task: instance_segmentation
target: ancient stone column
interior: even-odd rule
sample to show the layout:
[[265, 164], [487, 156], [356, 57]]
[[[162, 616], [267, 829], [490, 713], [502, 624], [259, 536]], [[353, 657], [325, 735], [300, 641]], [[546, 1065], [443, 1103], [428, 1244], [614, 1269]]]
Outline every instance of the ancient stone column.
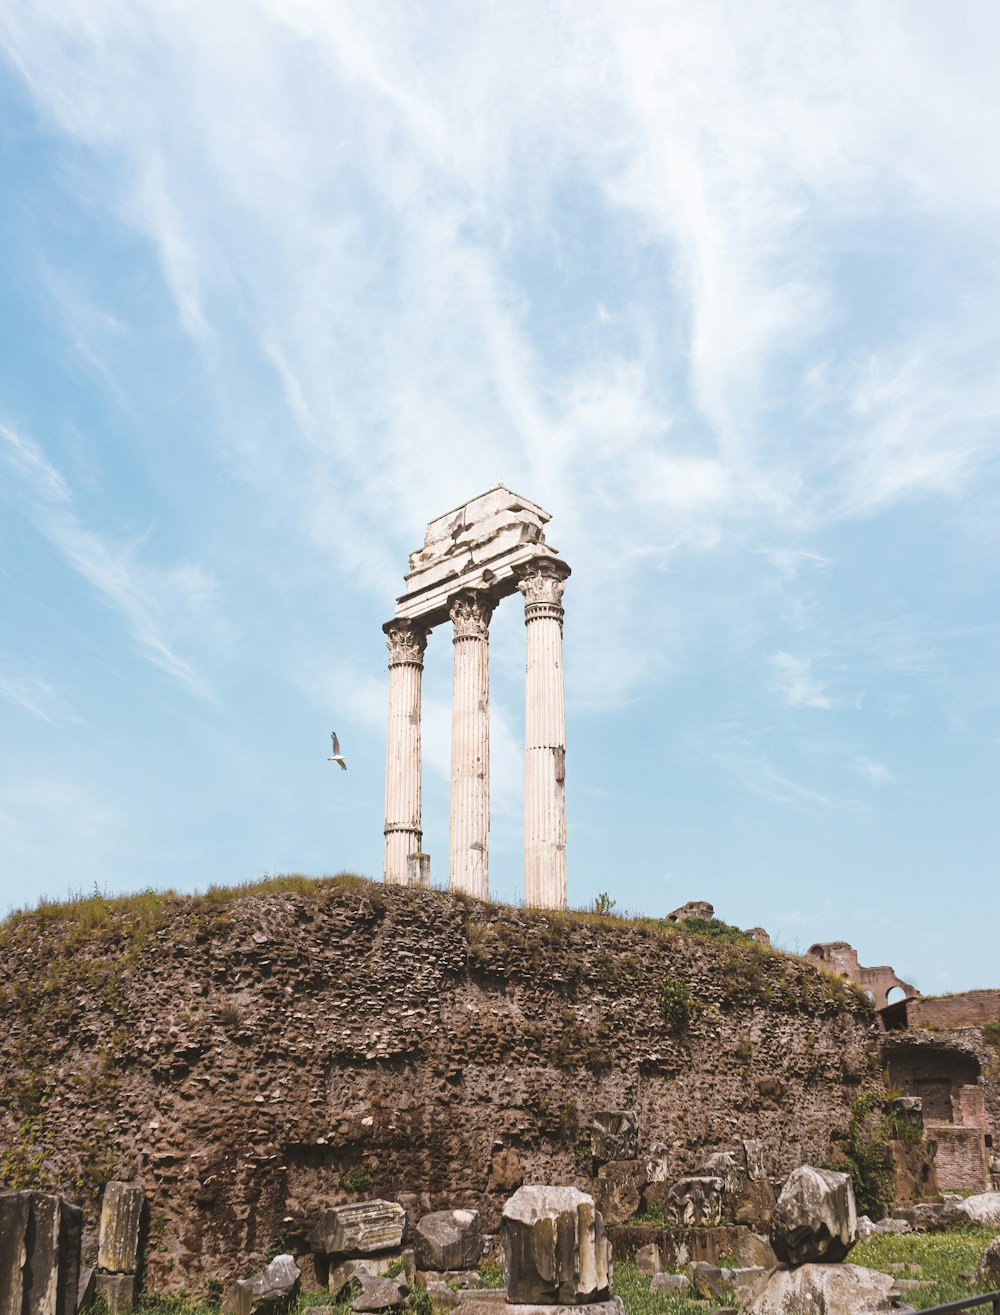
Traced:
[[452, 600], [450, 614], [454, 629], [454, 668], [452, 718], [450, 850], [450, 887], [486, 900], [488, 896], [488, 839], [490, 823], [488, 629], [495, 603], [487, 593], [465, 589]]
[[515, 569], [519, 589], [525, 599], [526, 649], [525, 761], [524, 776], [524, 826], [525, 904], [534, 907], [566, 908], [565, 715], [562, 655], [562, 595], [570, 569], [561, 560], [541, 559]]
[[[428, 630], [417, 622], [397, 619], [384, 624], [389, 652], [389, 701], [386, 768], [384, 880], [389, 883], [408, 884], [408, 858], [422, 850], [421, 785], [421, 680]], [[409, 871], [426, 871], [426, 865], [409, 864]]]

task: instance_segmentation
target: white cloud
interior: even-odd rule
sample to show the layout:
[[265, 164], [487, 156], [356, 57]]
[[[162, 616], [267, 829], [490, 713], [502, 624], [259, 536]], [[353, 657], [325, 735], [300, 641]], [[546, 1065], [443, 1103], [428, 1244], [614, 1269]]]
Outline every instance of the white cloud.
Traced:
[[829, 709], [834, 706], [834, 702], [827, 692], [826, 686], [812, 675], [812, 660], [797, 658], [786, 652], [779, 650], [770, 654], [770, 662], [774, 675], [775, 685], [779, 694], [788, 707], [798, 708]]
[[0, 671], [0, 698], [53, 726], [78, 722], [79, 718], [54, 686], [42, 676], [14, 668]]
[[104, 603], [122, 618], [146, 659], [201, 697], [210, 697], [210, 687], [191, 662], [178, 654], [165, 634], [172, 616], [176, 623], [189, 620], [193, 614], [205, 611], [215, 600], [215, 583], [199, 566], [190, 564], [160, 570], [137, 562], [133, 545], [116, 545], [87, 527], [69, 506], [73, 496], [64, 478], [46, 457], [37, 442], [0, 423], [0, 454], [19, 479], [26, 509], [37, 529], [59, 550], [67, 564], [90, 584]]

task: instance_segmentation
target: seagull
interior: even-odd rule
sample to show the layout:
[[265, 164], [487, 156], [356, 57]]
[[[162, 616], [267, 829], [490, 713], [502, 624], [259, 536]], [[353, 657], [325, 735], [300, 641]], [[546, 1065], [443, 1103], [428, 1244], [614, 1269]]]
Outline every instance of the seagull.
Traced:
[[332, 750], [332, 755], [326, 760], [338, 763], [342, 770], [347, 770], [347, 765], [340, 751], [339, 741], [336, 732], [331, 732]]

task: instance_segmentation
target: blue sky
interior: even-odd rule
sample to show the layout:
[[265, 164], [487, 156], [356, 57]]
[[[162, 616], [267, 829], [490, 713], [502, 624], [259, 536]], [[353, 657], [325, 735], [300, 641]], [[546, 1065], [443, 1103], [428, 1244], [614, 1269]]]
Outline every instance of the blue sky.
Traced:
[[[789, 949], [843, 937], [929, 992], [997, 984], [1000, 722], [1000, 371], [1000, 83], [1000, 13], [993, 4], [507, 3], [495, 6], [283, 0], [9, 1], [0, 20], [0, 908], [87, 888], [198, 887], [281, 871], [380, 871], [386, 687], [383, 623], [428, 519], [502, 480], [552, 512], [548, 537], [574, 568], [565, 596], [571, 903], [610, 891], [622, 906], [657, 914], [702, 897], [732, 922], [764, 925]], [[523, 623], [514, 601], [493, 619], [493, 889], [504, 899], [519, 894]], [[436, 882], [446, 878], [450, 637], [434, 633], [425, 676], [425, 841]], [[333, 727], [351, 764], [345, 775], [323, 761]]]

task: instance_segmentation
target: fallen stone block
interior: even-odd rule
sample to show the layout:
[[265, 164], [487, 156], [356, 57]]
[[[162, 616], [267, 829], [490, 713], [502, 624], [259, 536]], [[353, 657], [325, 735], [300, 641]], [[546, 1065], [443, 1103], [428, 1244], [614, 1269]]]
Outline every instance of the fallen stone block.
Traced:
[[94, 1276], [95, 1297], [103, 1297], [110, 1315], [122, 1315], [135, 1309], [137, 1302], [137, 1280], [135, 1274], [109, 1274], [98, 1271]]
[[636, 1159], [638, 1143], [638, 1116], [635, 1111], [627, 1110], [595, 1112], [592, 1123], [592, 1154], [598, 1161], [621, 1160]]
[[761, 1266], [751, 1266], [722, 1271], [727, 1286], [731, 1287], [741, 1298], [747, 1297], [761, 1277], [768, 1272], [766, 1268]]
[[507, 1301], [482, 1300], [484, 1293], [468, 1293], [457, 1308], [461, 1315], [625, 1315], [625, 1308], [620, 1298], [612, 1297], [598, 1302], [579, 1304], [538, 1304], [534, 1303], [518, 1304]]
[[806, 1263], [792, 1268], [780, 1267], [770, 1271], [757, 1282], [742, 1308], [746, 1315], [796, 1315], [801, 1311], [812, 1315], [879, 1315], [883, 1312], [898, 1311], [893, 1292], [893, 1280], [890, 1276], [849, 1263]]
[[220, 1304], [220, 1315], [253, 1315], [259, 1311], [272, 1311], [290, 1305], [297, 1295], [300, 1281], [300, 1271], [291, 1255], [285, 1254], [276, 1257], [268, 1264], [263, 1272], [249, 1279], [238, 1281], [231, 1286]]
[[33, 1191], [0, 1192], [0, 1315], [76, 1315], [79, 1288], [82, 1211], [60, 1197]]
[[661, 1272], [663, 1267], [661, 1262], [659, 1248], [653, 1241], [640, 1247], [635, 1253], [635, 1264], [638, 1273], [643, 1276], [651, 1276]]
[[351, 1302], [351, 1309], [355, 1312], [376, 1312], [394, 1309], [402, 1305], [409, 1292], [409, 1286], [402, 1276], [391, 1278], [378, 1276], [367, 1278], [364, 1282], [360, 1295]]
[[103, 1195], [99, 1229], [98, 1269], [113, 1274], [135, 1274], [139, 1268], [146, 1200], [142, 1183], [113, 1181], [107, 1184]]
[[436, 1312], [447, 1312], [455, 1308], [459, 1303], [459, 1294], [449, 1287], [447, 1283], [440, 1281], [431, 1281], [426, 1283], [425, 1287], [431, 1302], [432, 1309]]
[[767, 1237], [751, 1231], [739, 1230], [736, 1235], [734, 1250], [735, 1257], [743, 1267], [760, 1267], [766, 1269], [777, 1266], [778, 1259]]
[[600, 1167], [593, 1189], [594, 1200], [607, 1225], [618, 1225], [635, 1217], [639, 1210], [645, 1178], [645, 1165], [642, 1160], [611, 1160]]
[[661, 1273], [654, 1274], [650, 1283], [650, 1292], [659, 1295], [668, 1295], [688, 1292], [690, 1288], [689, 1279], [684, 1275]]
[[540, 1186], [521, 1187], [504, 1206], [501, 1230], [508, 1301], [513, 1304], [568, 1305], [601, 1301], [608, 1295], [610, 1254], [602, 1217], [592, 1198], [574, 1187]]
[[95, 1294], [95, 1272], [93, 1267], [89, 1266], [80, 1270], [76, 1310], [78, 1315], [87, 1310], [92, 1306]]
[[360, 1287], [365, 1279], [374, 1277], [389, 1276], [389, 1270], [403, 1264], [402, 1254], [398, 1249], [394, 1252], [386, 1253], [373, 1257], [358, 1257], [338, 1262], [330, 1265], [327, 1280], [327, 1288], [330, 1293], [338, 1297], [342, 1296], [353, 1282]]
[[802, 1165], [790, 1175], [782, 1189], [772, 1217], [770, 1242], [779, 1259], [795, 1266], [810, 1262], [842, 1262], [857, 1239], [857, 1220], [854, 1193], [849, 1175]]
[[974, 1277], [974, 1281], [978, 1289], [983, 1292], [1000, 1290], [1000, 1236], [987, 1246]]
[[703, 1299], [716, 1300], [724, 1294], [727, 1286], [722, 1269], [703, 1261], [691, 1263], [687, 1268], [687, 1275], [696, 1296]]
[[423, 1216], [414, 1228], [413, 1241], [417, 1267], [423, 1270], [468, 1270], [476, 1265], [482, 1252], [483, 1242], [480, 1217], [477, 1211], [456, 1209], [436, 1212]]
[[379, 1200], [330, 1207], [323, 1211], [310, 1236], [311, 1249], [322, 1254], [344, 1257], [376, 1253], [401, 1247], [406, 1232], [406, 1212], [399, 1203]]

